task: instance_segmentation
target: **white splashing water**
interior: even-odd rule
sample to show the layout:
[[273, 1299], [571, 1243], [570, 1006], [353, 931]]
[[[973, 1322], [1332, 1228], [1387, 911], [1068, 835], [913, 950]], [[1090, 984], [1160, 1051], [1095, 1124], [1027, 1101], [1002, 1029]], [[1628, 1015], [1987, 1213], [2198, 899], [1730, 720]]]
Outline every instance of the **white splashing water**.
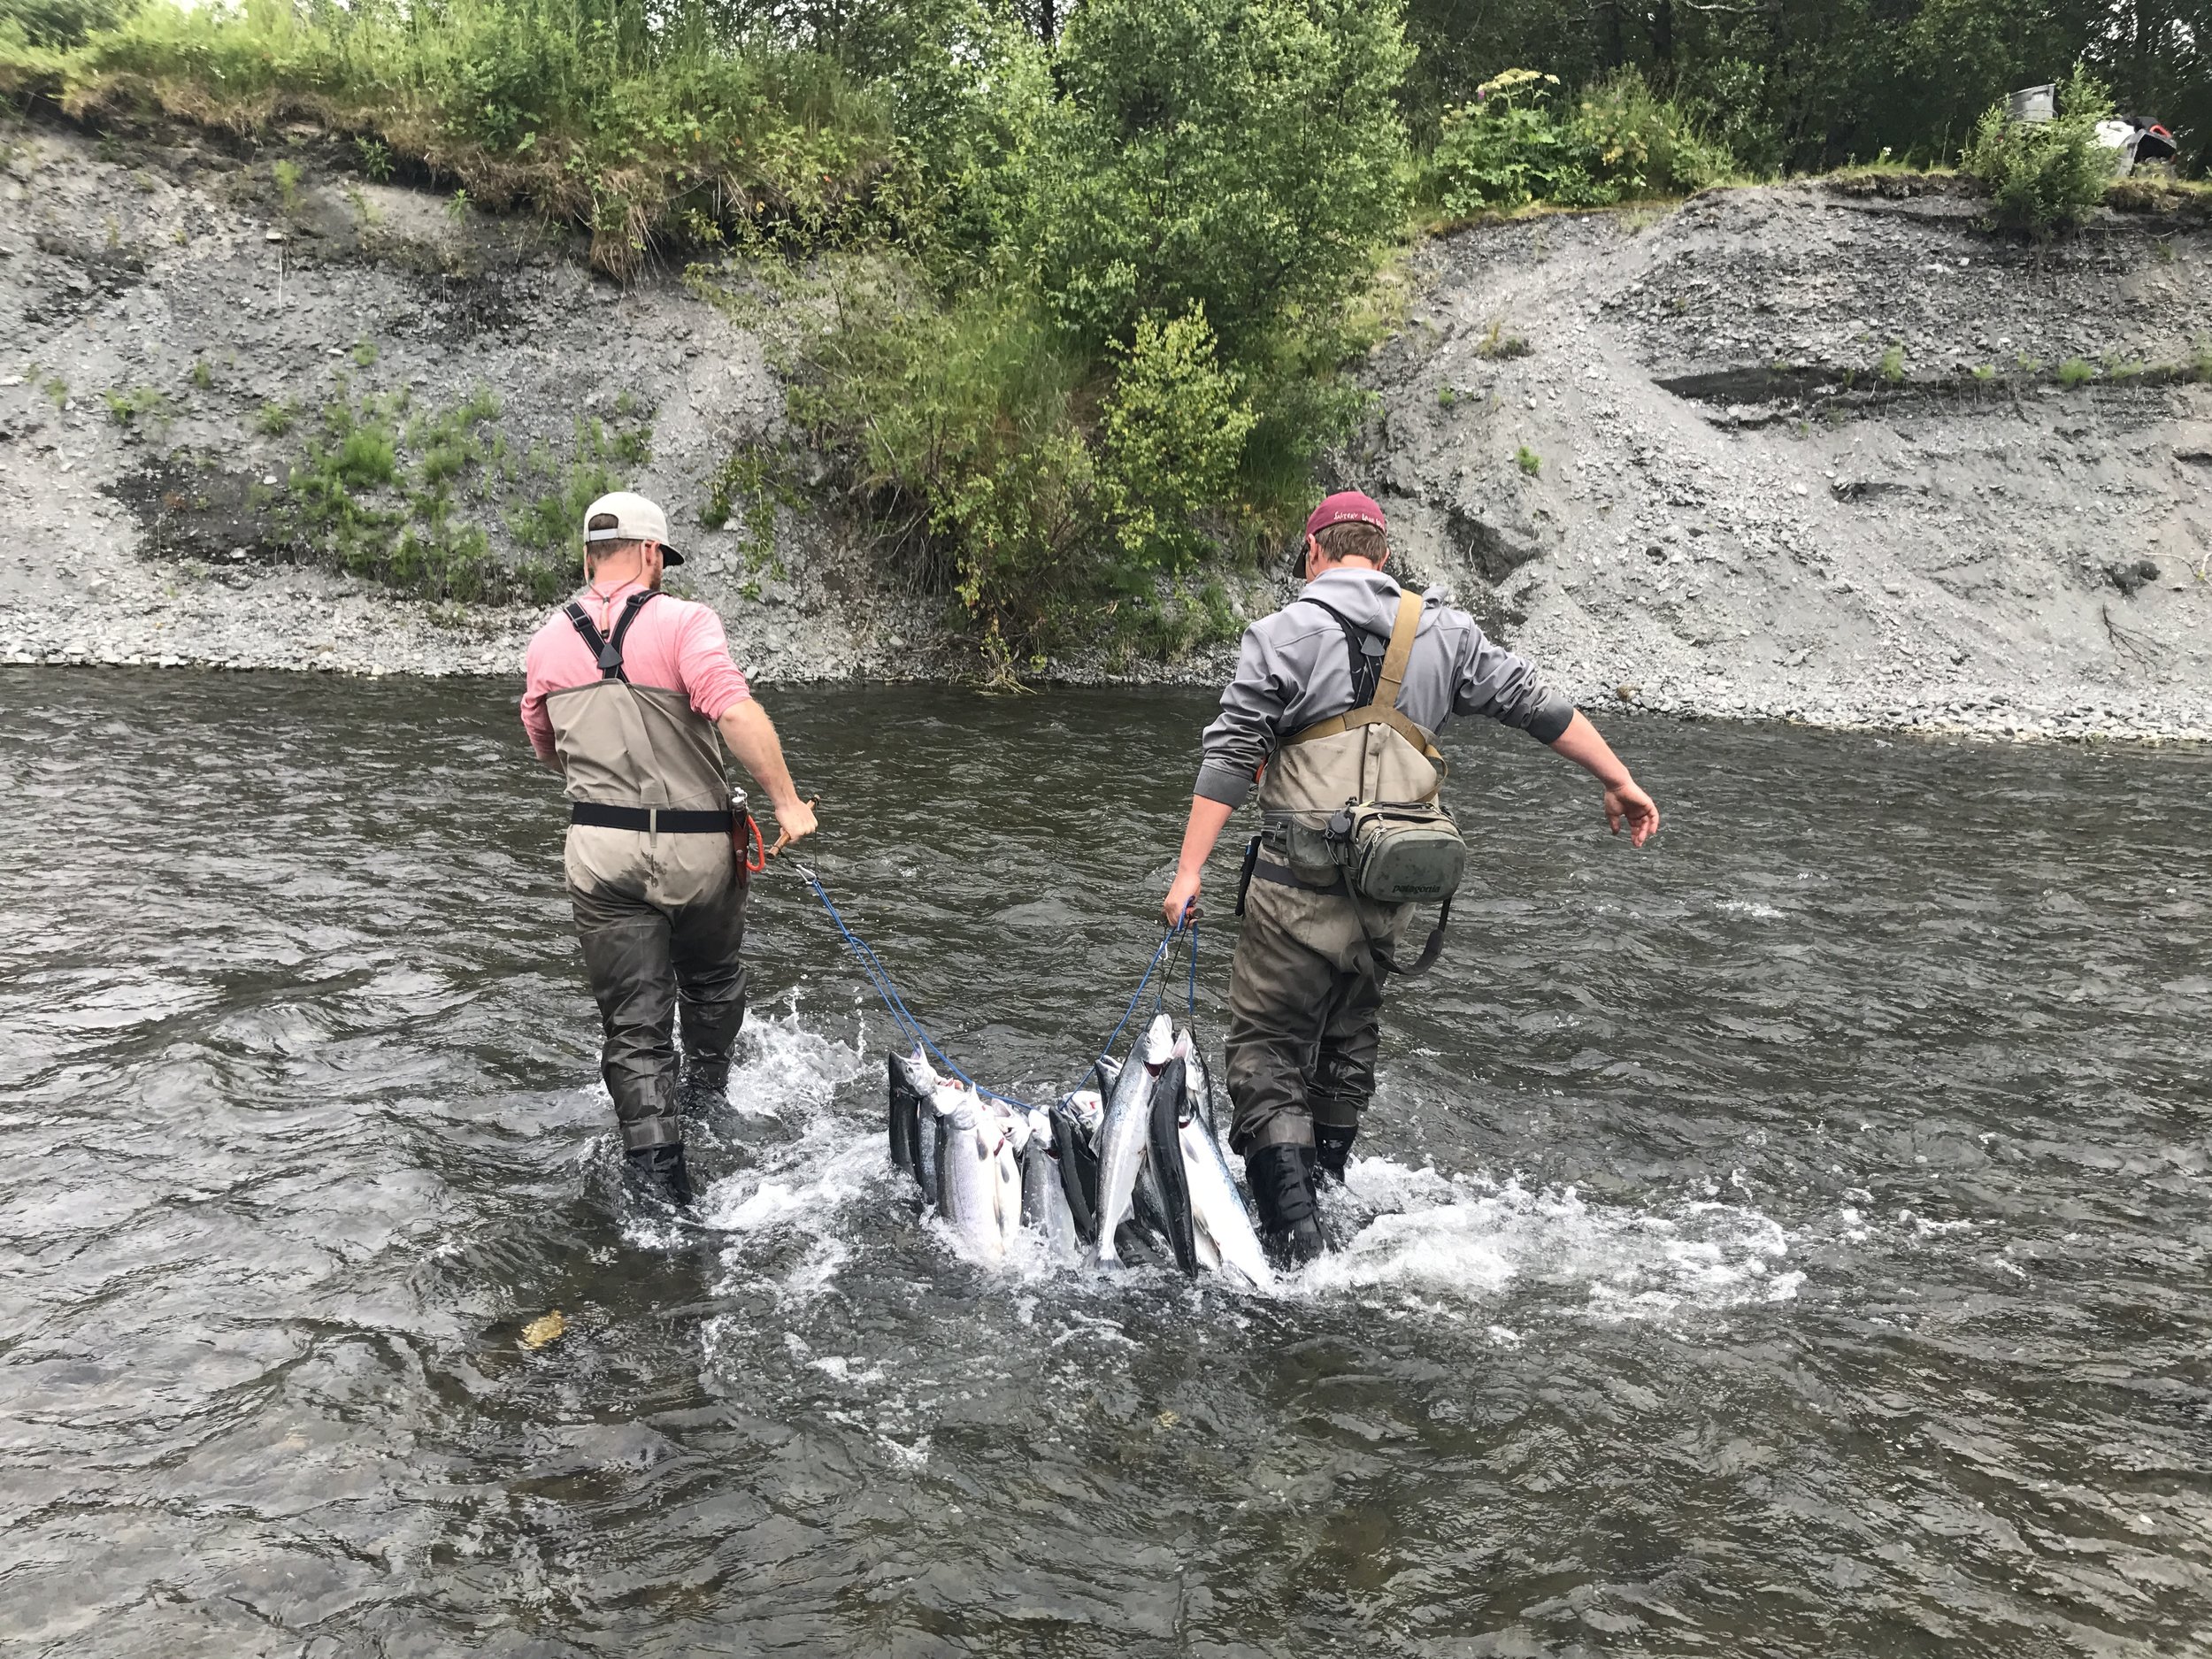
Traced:
[[[1357, 1228], [1340, 1249], [1276, 1287], [1288, 1296], [1340, 1296], [1463, 1320], [1507, 1293], [1542, 1292], [1561, 1309], [1607, 1319], [1647, 1318], [1679, 1309], [1716, 1309], [1793, 1298], [1803, 1274], [1782, 1270], [1789, 1243], [1781, 1225], [1751, 1206], [1699, 1200], [1656, 1210], [1589, 1202], [1571, 1188], [1540, 1190], [1369, 1157], [1353, 1160], [1345, 1190], [1327, 1199], [1339, 1231], [1350, 1219]], [[855, 1211], [910, 1179], [889, 1166], [879, 1122], [833, 1108], [837, 1091], [877, 1071], [870, 1053], [807, 1032], [794, 1011], [753, 1025], [749, 1051], [733, 1077], [731, 1097], [747, 1115], [797, 1124], [795, 1139], [757, 1148], [757, 1160], [715, 1181], [699, 1205], [700, 1224], [725, 1234], [724, 1265], [732, 1279], [764, 1285], [787, 1307], [815, 1302], [854, 1260]], [[1080, 1267], [1055, 1256], [1044, 1240], [1025, 1234], [998, 1270], [1010, 1295], [1030, 1293]], [[932, 1216], [918, 1224], [945, 1254], [947, 1271], [971, 1271], [956, 1232]], [[1159, 1274], [1144, 1271], [1125, 1276], [1132, 1294], [1157, 1294]], [[761, 1257], [791, 1263], [766, 1278]], [[1519, 1340], [1483, 1317], [1495, 1340]]]
[[1787, 1256], [1788, 1238], [1780, 1225], [1754, 1208], [1711, 1202], [1682, 1202], [1663, 1212], [1587, 1202], [1571, 1188], [1531, 1191], [1520, 1184], [1410, 1169], [1376, 1156], [1353, 1160], [1345, 1191], [1353, 1206], [1376, 1214], [1346, 1244], [1300, 1274], [1298, 1286], [1312, 1294], [1390, 1292], [1449, 1303], [1481, 1302], [1513, 1288], [1549, 1290], [1565, 1308], [1608, 1319], [1643, 1318], [1685, 1308], [1712, 1309], [1793, 1298], [1803, 1275], [1777, 1269]]

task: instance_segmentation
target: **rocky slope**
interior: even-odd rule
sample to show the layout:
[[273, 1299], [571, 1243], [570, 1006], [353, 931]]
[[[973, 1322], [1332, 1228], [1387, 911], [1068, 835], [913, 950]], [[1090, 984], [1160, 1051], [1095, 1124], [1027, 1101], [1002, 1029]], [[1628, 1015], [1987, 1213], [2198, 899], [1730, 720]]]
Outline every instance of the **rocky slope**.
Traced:
[[[1363, 368], [1379, 412], [1331, 470], [1382, 495], [1413, 568], [1450, 585], [1582, 698], [1682, 713], [2033, 734], [2212, 736], [2212, 387], [2169, 371], [2212, 346], [2212, 234], [2200, 220], [2112, 216], [2074, 242], [2035, 250], [1978, 230], [1971, 204], [1941, 193], [1898, 198], [1804, 185], [1712, 194], [1667, 215], [1559, 217], [1462, 232], [1419, 249], [1409, 325]], [[707, 526], [712, 480], [737, 441], [777, 429], [781, 396], [757, 341], [672, 280], [620, 289], [587, 274], [565, 238], [326, 165], [303, 132], [257, 152], [203, 138], [111, 139], [21, 124], [0, 131], [0, 512], [29, 532], [9, 538], [0, 658], [512, 674], [535, 605], [423, 604], [300, 553], [331, 528], [314, 489], [364, 426], [393, 439], [385, 530], [433, 541], [480, 529], [495, 560], [565, 558], [559, 527], [596, 486], [613, 480], [659, 495], [695, 557], [682, 577], [725, 613], [741, 657], [767, 680], [957, 672], [932, 600], [904, 588], [833, 513], [803, 503]], [[1221, 654], [1145, 676], [1210, 679]], [[2099, 373], [2070, 388], [2056, 370], [2073, 358]]]
[[10, 537], [0, 660], [178, 663], [410, 672], [513, 672], [541, 606], [413, 602], [301, 551], [332, 532], [315, 474], [381, 470], [375, 455], [349, 460], [344, 434], [365, 428], [392, 439], [392, 483], [370, 493], [392, 537], [482, 531], [492, 560], [573, 564], [577, 513], [600, 488], [634, 487], [663, 499], [688, 560], [680, 580], [722, 610], [741, 656], [769, 680], [927, 671], [932, 605], [896, 588], [826, 516], [769, 508], [773, 523], [702, 525], [712, 479], [739, 440], [775, 429], [782, 396], [756, 341], [672, 281], [620, 288], [586, 272], [576, 244], [541, 227], [320, 166], [308, 135], [257, 156], [209, 138], [97, 142], [64, 129], [14, 127], [0, 152], [0, 515], [39, 534]]
[[1506, 632], [1586, 700], [1610, 693], [1659, 710], [1870, 726], [2137, 735], [2212, 733], [2212, 234], [2203, 224], [2112, 217], [2072, 242], [2039, 250], [1978, 229], [1973, 204], [1953, 195], [1855, 196], [1813, 184], [1711, 194], [1649, 225], [1623, 217], [1553, 218], [1458, 235], [1425, 249], [1413, 323], [1370, 366], [1385, 410], [1346, 471], [1375, 479], [1410, 551], [1493, 605]]

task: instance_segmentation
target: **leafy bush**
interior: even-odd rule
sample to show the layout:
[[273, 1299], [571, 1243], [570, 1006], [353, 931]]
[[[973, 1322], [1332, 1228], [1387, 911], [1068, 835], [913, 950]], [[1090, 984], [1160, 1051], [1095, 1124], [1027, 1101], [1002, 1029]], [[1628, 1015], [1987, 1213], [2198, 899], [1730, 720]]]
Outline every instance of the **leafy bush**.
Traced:
[[792, 281], [785, 293], [779, 365], [795, 380], [787, 403], [794, 420], [838, 462], [848, 488], [888, 544], [918, 553], [924, 580], [950, 589], [980, 626], [987, 648], [1003, 666], [1014, 647], [1031, 644], [1062, 594], [1081, 584], [1073, 559], [1088, 521], [1094, 457], [1074, 419], [1074, 400], [1087, 369], [1034, 296], [1017, 286], [972, 287], [940, 303], [908, 261], [875, 256], [841, 263], [818, 282]]
[[1396, 5], [1365, 0], [1088, 0], [1070, 17], [1056, 66], [1066, 95], [1046, 113], [1029, 166], [1032, 210], [1026, 238], [1049, 305], [1079, 340], [1091, 349], [1132, 340], [1140, 317], [1179, 315], [1198, 303], [1232, 360], [1240, 359], [1287, 315], [1333, 307], [1365, 284], [1378, 247], [1400, 227], [1404, 130], [1392, 95], [1409, 60]]
[[1100, 493], [1107, 520], [1119, 534], [1129, 573], [1183, 570], [1194, 564], [1209, 544], [1195, 524], [1199, 512], [1233, 495], [1239, 462], [1256, 419], [1240, 394], [1244, 376], [1217, 362], [1214, 338], [1202, 309], [1194, 305], [1185, 316], [1163, 322], [1151, 317], [1139, 320], [1133, 346], [1122, 354], [1120, 374], [1102, 411]]
[[1570, 136], [1588, 171], [1612, 201], [1686, 195], [1720, 182], [1735, 169], [1727, 150], [1702, 137], [1692, 116], [1678, 101], [1656, 96], [1640, 73], [1626, 69], [1583, 93], [1569, 119]]
[[2116, 153], [2097, 143], [2094, 127], [2114, 112], [2108, 90], [2079, 64], [2060, 88], [2055, 119], [2034, 124], [2011, 121], [2002, 101], [1985, 111], [1962, 159], [1963, 169], [1979, 180], [1991, 199], [1990, 224], [2046, 238], [2059, 230], [2078, 227], [2098, 206], [2116, 173]]
[[618, 276], [634, 273], [655, 242], [739, 237], [816, 244], [870, 223], [876, 211], [911, 196], [904, 151], [894, 138], [888, 91], [856, 85], [833, 60], [800, 47], [716, 33], [707, 0], [685, 0], [653, 15], [624, 8], [617, 23], [590, 0], [448, 0], [435, 7], [343, 6], [311, 0], [253, 0], [243, 7], [151, 0], [81, 35], [58, 60], [0, 46], [0, 84], [28, 79], [81, 116], [137, 105], [244, 132], [303, 115], [353, 135], [365, 168], [388, 173], [395, 157], [460, 181], [468, 199], [495, 210], [520, 204], [590, 230], [592, 263]]
[[111, 27], [127, 7], [117, 0], [8, 0], [0, 9], [0, 34], [11, 29], [29, 46], [51, 50], [65, 49], [77, 45], [96, 30]]
[[1718, 181], [1733, 169], [1727, 151], [1701, 136], [1690, 114], [1678, 102], [1656, 96], [1638, 73], [1629, 69], [1586, 90], [1570, 109], [1560, 109], [1561, 85], [1556, 76], [1513, 68], [1483, 84], [1475, 102], [1447, 112], [1425, 173], [1425, 194], [1447, 217], [1465, 217], [1485, 211], [1509, 211], [1539, 201], [1573, 208], [1686, 194]]

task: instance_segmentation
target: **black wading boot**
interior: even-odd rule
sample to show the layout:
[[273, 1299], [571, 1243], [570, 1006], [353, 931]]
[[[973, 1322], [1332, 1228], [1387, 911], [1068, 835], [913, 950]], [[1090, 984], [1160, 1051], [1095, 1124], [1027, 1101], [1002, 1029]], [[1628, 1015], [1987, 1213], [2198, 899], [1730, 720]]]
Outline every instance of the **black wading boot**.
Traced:
[[730, 1068], [729, 1061], [686, 1060], [678, 1083], [677, 1103], [679, 1111], [687, 1117], [702, 1117], [727, 1104], [727, 1085]]
[[1344, 1182], [1348, 1158], [1357, 1133], [1356, 1127], [1317, 1123], [1314, 1131], [1316, 1139], [1315, 1161], [1319, 1175], [1340, 1185]]
[[627, 1156], [632, 1173], [646, 1188], [680, 1209], [690, 1208], [694, 1195], [680, 1142], [631, 1150]]
[[1310, 1149], [1285, 1144], [1260, 1148], [1246, 1156], [1248, 1179], [1260, 1216], [1263, 1241], [1279, 1267], [1299, 1267], [1317, 1258], [1326, 1248], [1319, 1229], [1307, 1162], [1313, 1155]]

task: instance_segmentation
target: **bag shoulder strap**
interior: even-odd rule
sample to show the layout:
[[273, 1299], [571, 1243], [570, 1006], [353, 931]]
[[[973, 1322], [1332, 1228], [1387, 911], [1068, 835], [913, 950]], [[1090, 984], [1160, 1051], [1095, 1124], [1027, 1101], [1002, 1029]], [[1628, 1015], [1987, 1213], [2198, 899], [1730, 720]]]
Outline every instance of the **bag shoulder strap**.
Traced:
[[1320, 607], [1337, 622], [1343, 634], [1348, 649], [1348, 665], [1354, 695], [1354, 707], [1363, 706], [1373, 699], [1378, 672], [1375, 657], [1371, 657], [1363, 641], [1371, 636], [1369, 632], [1328, 603], [1312, 595], [1302, 595], [1301, 601]]
[[1402, 590], [1398, 612], [1383, 660], [1379, 679], [1368, 701], [1369, 706], [1395, 707], [1410, 659], [1425, 604], [1424, 595]]

